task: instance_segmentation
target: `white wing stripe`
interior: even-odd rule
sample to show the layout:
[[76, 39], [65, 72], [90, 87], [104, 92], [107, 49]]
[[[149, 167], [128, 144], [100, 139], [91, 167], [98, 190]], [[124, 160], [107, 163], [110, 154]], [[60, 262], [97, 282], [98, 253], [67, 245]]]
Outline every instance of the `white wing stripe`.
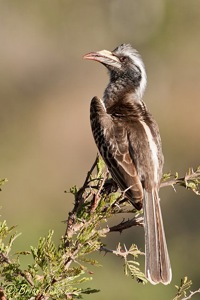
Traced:
[[155, 142], [154, 141], [152, 134], [149, 127], [148, 126], [145, 122], [141, 121], [140, 121], [144, 129], [148, 139], [149, 145], [151, 152], [152, 158], [154, 165], [154, 179], [156, 183], [159, 182], [160, 178], [159, 180], [158, 170], [159, 168], [158, 153], [158, 149]]

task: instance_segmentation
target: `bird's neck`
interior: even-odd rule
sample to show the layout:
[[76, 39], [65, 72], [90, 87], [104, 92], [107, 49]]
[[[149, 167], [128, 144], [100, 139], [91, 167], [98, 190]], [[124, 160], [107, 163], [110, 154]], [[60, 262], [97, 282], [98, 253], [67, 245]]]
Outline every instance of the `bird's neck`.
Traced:
[[127, 84], [127, 81], [117, 80], [119, 81], [111, 82], [109, 83], [104, 93], [104, 97], [103, 98], [106, 109], [108, 113], [114, 111], [112, 110], [116, 110], [117, 107], [127, 107], [127, 112], [128, 110], [133, 112], [135, 110], [140, 114], [144, 113], [144, 108], [146, 111], [146, 107], [143, 102], [138, 96], [136, 92], [136, 88], [131, 84]]

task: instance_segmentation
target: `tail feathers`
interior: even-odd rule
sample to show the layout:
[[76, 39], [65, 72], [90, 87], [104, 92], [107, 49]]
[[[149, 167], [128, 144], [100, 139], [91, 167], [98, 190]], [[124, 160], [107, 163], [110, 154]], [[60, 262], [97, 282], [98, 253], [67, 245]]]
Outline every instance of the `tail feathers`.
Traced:
[[170, 283], [172, 278], [172, 275], [170, 262], [167, 247], [164, 229], [163, 224], [161, 211], [158, 193], [157, 191], [148, 192], [144, 190], [144, 202], [143, 206], [144, 212], [145, 239], [145, 250], [146, 254], [145, 269], [147, 279], [153, 284], [156, 284], [160, 282], [166, 285]]

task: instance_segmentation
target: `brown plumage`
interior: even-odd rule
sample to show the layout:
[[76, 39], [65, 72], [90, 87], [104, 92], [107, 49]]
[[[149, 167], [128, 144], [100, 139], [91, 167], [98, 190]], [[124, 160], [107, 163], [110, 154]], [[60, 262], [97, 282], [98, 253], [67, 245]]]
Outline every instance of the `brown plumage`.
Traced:
[[92, 98], [90, 116], [93, 135], [98, 148], [112, 176], [122, 191], [126, 191], [126, 195], [136, 209], [140, 210], [143, 206], [144, 216], [145, 242], [146, 261], [145, 265], [146, 275], [149, 281], [154, 284], [161, 282], [167, 285], [171, 280], [171, 269], [166, 242], [158, 194], [161, 176], [162, 176], [163, 158], [160, 135], [158, 127], [152, 116], [148, 111], [142, 99], [146, 84], [146, 72], [142, 61], [138, 53], [130, 45], [122, 44], [111, 52], [105, 50], [97, 52], [92, 52], [84, 56], [85, 59], [96, 60], [106, 66], [109, 71], [110, 77], [110, 81], [104, 93], [103, 101], [97, 97]]

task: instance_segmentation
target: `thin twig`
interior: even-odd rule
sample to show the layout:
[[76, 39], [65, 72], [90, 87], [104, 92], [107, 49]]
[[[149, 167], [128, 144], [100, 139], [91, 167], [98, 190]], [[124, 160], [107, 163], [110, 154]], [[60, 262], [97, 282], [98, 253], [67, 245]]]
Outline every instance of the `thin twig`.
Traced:
[[75, 214], [82, 205], [84, 203], [84, 199], [83, 194], [88, 186], [89, 180], [90, 182], [90, 177], [96, 166], [98, 161], [98, 155], [97, 155], [95, 160], [91, 168], [88, 172], [85, 180], [82, 187], [81, 187], [77, 193], [75, 200], [75, 203], [74, 208], [72, 212], [72, 214]]
[[98, 187], [98, 191], [94, 196], [91, 206], [91, 213], [93, 213], [98, 205], [99, 201], [101, 198], [101, 193], [104, 186], [104, 184], [107, 178], [108, 178], [109, 172], [107, 171], [104, 176], [102, 180], [99, 189]]
[[[161, 188], [163, 187], [172, 186], [174, 189], [174, 185], [179, 185], [190, 189], [198, 195], [199, 195], [198, 186], [200, 183], [200, 169], [199, 167], [195, 170], [197, 171], [193, 171], [193, 169], [190, 169], [188, 173], [183, 177], [171, 179], [166, 181], [162, 181], [160, 186]], [[168, 176], [171, 177], [171, 175]], [[191, 184], [192, 182], [192, 186]]]
[[100, 249], [100, 251], [102, 251], [106, 253], [112, 253], [116, 255], [117, 256], [123, 257], [125, 260], [127, 257], [130, 253], [128, 250], [124, 251], [123, 251], [120, 249], [114, 250], [108, 249], [103, 246], [101, 246]]
[[[77, 222], [75, 222], [77, 213], [82, 206], [85, 201], [87, 197], [83, 197], [84, 192], [85, 192], [88, 187], [88, 186], [92, 172], [93, 172], [95, 167], [96, 167], [98, 160], [98, 154], [92, 166], [88, 172], [85, 180], [82, 187], [79, 189], [75, 197], [75, 202], [73, 210], [68, 214], [67, 225], [65, 233], [65, 238], [66, 242], [65, 243], [67, 248], [69, 245], [69, 238], [71, 238], [74, 233], [74, 229], [73, 225]], [[79, 225], [80, 227], [80, 224]]]
[[[124, 244], [124, 250], [122, 249], [120, 244], [119, 244], [116, 250], [112, 250], [107, 248], [103, 246], [101, 246], [99, 250], [105, 252], [105, 254], [108, 253], [112, 253], [116, 255], [117, 256], [124, 257], [122, 258], [126, 259], [128, 255], [133, 255], [133, 252], [131, 251], [129, 250], [131, 249], [127, 250], [127, 249]], [[141, 254], [139, 255], [145, 255], [145, 253], [140, 251], [138, 251], [139, 252], [135, 255]]]
[[[29, 284], [29, 285], [33, 287], [34, 285], [33, 281], [32, 280], [31, 276], [29, 272], [24, 272], [19, 269], [18, 271], [19, 275], [21, 275]], [[8, 264], [8, 265], [12, 264], [12, 262], [4, 253], [0, 252], [0, 258], [1, 262], [4, 262]], [[1, 300], [1, 297], [0, 299]]]
[[197, 290], [193, 292], [190, 291], [190, 295], [182, 299], [183, 300], [188, 300], [192, 298], [192, 296], [198, 293], [200, 293], [200, 289]]
[[110, 232], [115, 232], [117, 231], [121, 233], [124, 230], [134, 226], [139, 226], [143, 227], [144, 223], [143, 217], [135, 217], [131, 219], [126, 221], [123, 220], [122, 222], [117, 225], [110, 227]]
[[161, 182], [160, 187], [161, 188], [169, 186], [173, 186], [172, 187], [177, 184], [181, 184], [179, 185], [183, 184], [184, 180], [184, 177], [181, 177], [183, 178], [169, 180], [167, 181]]

